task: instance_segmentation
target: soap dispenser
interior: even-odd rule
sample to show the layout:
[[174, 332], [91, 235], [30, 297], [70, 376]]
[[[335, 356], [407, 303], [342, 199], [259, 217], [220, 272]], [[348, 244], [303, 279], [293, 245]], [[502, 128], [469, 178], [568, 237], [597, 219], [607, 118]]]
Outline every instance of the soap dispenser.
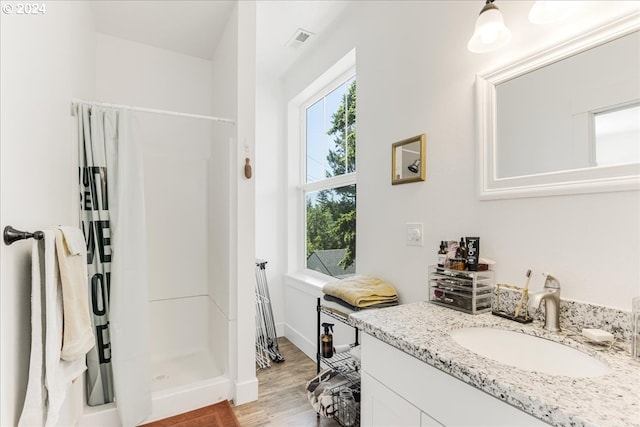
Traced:
[[331, 358], [333, 355], [333, 339], [332, 335], [333, 329], [334, 324], [325, 322], [320, 325], [324, 328], [324, 332], [321, 336], [321, 351], [322, 357], [327, 358]]

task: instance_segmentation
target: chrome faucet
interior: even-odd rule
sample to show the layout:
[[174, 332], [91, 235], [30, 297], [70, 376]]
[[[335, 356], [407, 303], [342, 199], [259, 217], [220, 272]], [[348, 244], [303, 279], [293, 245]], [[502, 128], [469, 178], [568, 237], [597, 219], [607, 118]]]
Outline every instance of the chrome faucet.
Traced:
[[560, 296], [560, 284], [557, 278], [547, 273], [542, 273], [545, 278], [544, 286], [542, 291], [531, 293], [529, 295], [529, 306], [538, 309], [544, 299], [545, 304], [545, 316], [544, 329], [554, 332], [560, 332], [559, 318]]

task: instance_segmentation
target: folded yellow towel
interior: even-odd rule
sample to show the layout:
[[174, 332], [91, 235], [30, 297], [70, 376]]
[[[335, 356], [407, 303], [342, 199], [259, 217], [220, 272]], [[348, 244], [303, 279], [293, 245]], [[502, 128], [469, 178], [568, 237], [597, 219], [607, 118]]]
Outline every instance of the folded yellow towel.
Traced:
[[385, 302], [398, 301], [396, 290], [390, 284], [374, 276], [362, 275], [358, 275], [349, 278], [326, 284], [323, 288], [324, 293], [340, 299], [355, 307], [366, 307]]
[[82, 231], [75, 227], [59, 227], [55, 231], [55, 246], [58, 260], [62, 292], [63, 312], [63, 338], [60, 358], [67, 361], [72, 361], [80, 359], [84, 360], [84, 357], [95, 344], [95, 340], [91, 324], [89, 304], [89, 292], [86, 255], [86, 248]]

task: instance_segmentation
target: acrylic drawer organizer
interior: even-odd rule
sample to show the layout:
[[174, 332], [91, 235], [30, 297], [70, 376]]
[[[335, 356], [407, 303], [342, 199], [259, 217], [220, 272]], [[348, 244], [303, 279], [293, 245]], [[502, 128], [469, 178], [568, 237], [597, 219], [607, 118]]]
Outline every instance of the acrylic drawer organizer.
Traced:
[[491, 311], [492, 307], [493, 272], [491, 270], [485, 271], [468, 271], [452, 270], [436, 266], [429, 266], [429, 298], [432, 303], [447, 307], [472, 314], [478, 314]]

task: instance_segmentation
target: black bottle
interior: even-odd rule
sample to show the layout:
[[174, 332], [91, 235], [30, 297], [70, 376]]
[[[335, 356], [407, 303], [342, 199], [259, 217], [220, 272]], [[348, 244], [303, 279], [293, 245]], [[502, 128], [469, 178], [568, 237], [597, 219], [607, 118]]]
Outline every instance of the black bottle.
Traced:
[[479, 260], [479, 243], [480, 237], [466, 237], [467, 245], [467, 266], [468, 270], [473, 271], [477, 271]]

